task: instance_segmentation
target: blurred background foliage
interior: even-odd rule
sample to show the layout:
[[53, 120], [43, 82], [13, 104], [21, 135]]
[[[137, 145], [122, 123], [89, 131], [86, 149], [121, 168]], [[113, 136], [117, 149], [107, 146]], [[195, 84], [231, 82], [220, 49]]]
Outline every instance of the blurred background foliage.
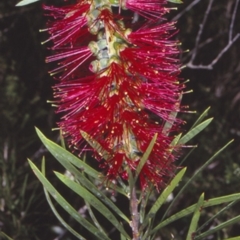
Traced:
[[[53, 215], [46, 201], [40, 184], [33, 174], [25, 159], [29, 158], [39, 165], [42, 156], [46, 154], [48, 175], [56, 185], [52, 170], [59, 170], [60, 168], [47, 152], [41, 144], [34, 130], [35, 125], [50, 138], [55, 141], [59, 141], [58, 133], [50, 130], [55, 127], [58, 116], [54, 116], [54, 109], [45, 101], [53, 99], [51, 87], [55, 82], [48, 74], [49, 66], [45, 64], [44, 58], [51, 53], [47, 48], [48, 44], [42, 46], [40, 42], [44, 41], [48, 36], [37, 30], [44, 28], [46, 20], [41, 9], [41, 4], [64, 4], [59, 0], [43, 1], [20, 8], [15, 8], [16, 0], [2, 0], [0, 4], [0, 229], [15, 240], [52, 239], [75, 239], [67, 234]], [[190, 110], [196, 110], [198, 114], [189, 114], [183, 113], [179, 115], [186, 120], [187, 124], [183, 126], [183, 131], [187, 131], [203, 110], [211, 105], [210, 116], [214, 116], [214, 121], [207, 129], [190, 143], [198, 146], [183, 165], [188, 165], [188, 172], [185, 181], [212, 155], [229, 140], [235, 138], [235, 142], [217, 158], [185, 192], [181, 199], [173, 208], [173, 212], [196, 202], [202, 192], [206, 192], [206, 198], [210, 198], [240, 191], [240, 101], [240, 39], [233, 43], [211, 69], [203, 69], [201, 65], [208, 65], [224, 48], [228, 43], [229, 31], [234, 8], [235, 0], [226, 0], [213, 1], [206, 23], [203, 29], [199, 46], [196, 49], [196, 38], [210, 0], [185, 0], [183, 4], [178, 6], [178, 10], [171, 13], [168, 18], [178, 20], [179, 35], [177, 36], [182, 43], [181, 48], [183, 50], [182, 61], [187, 67], [183, 69], [181, 77], [190, 81], [187, 85], [187, 90], [193, 89], [193, 93], [184, 95], [183, 104], [188, 105]], [[178, 239], [182, 239], [181, 232], [186, 231], [190, 219], [186, 219], [180, 223], [174, 224], [161, 232], [162, 239], [171, 239], [171, 233]], [[223, 231], [212, 239], [223, 239], [229, 236], [240, 235], [239, 224], [237, 224], [227, 231]], [[79, 208], [83, 203], [74, 197], [71, 192], [61, 186], [61, 190], [71, 202], [75, 206]], [[227, 219], [240, 213], [240, 206], [235, 205], [234, 208], [221, 215], [222, 219]], [[233, 36], [240, 32], [240, 9], [238, 8], [233, 30]], [[220, 209], [205, 210], [205, 215], [209, 217]], [[196, 50], [196, 56], [193, 62], [194, 68], [190, 64], [193, 50]], [[197, 2], [197, 4], [184, 13], [186, 7], [193, 2]], [[187, 148], [182, 150], [182, 156], [191, 150]], [[183, 13], [179, 18], [179, 13]], [[71, 223], [71, 218], [67, 217]], [[128, 207], [124, 211], [128, 211]]]

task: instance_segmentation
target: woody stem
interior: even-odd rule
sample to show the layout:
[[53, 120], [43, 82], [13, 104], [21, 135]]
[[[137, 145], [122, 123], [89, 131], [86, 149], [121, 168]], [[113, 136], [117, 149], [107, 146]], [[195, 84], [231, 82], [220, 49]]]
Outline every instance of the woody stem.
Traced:
[[138, 209], [138, 201], [136, 192], [136, 188], [135, 185], [132, 189], [130, 197], [130, 208], [132, 221], [131, 225], [133, 238], [131, 239], [134, 240], [140, 240], [139, 231], [139, 221], [140, 219]]

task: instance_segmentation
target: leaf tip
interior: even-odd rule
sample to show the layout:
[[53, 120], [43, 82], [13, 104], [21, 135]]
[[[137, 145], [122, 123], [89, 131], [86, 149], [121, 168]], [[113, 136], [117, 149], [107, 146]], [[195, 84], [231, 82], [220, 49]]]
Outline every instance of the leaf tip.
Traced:
[[38, 1], [40, 0], [23, 0], [19, 2], [14, 6], [18, 7], [21, 7]]

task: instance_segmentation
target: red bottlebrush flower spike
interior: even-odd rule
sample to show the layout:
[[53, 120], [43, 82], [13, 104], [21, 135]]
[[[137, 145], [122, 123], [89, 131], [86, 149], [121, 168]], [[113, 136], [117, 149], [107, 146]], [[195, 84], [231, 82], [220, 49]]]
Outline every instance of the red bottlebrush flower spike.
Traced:
[[[132, 170], [133, 174], [155, 133], [159, 133], [155, 145], [149, 157], [140, 174], [140, 182], [142, 189], [146, 188], [149, 184], [153, 184], [158, 188], [165, 182], [167, 177], [172, 176], [175, 161], [174, 150], [171, 144], [172, 139], [171, 132], [178, 130], [181, 121], [174, 119], [172, 112], [180, 112], [180, 95], [184, 86], [178, 82], [178, 76], [180, 72], [178, 42], [170, 39], [176, 32], [174, 23], [165, 22], [159, 23], [163, 15], [169, 11], [164, 0], [138, 0], [134, 1], [130, 0], [119, 1], [115, 0], [94, 0], [90, 1], [84, 0], [65, 8], [44, 7], [48, 14], [54, 18], [52, 22], [48, 22], [49, 40], [53, 40], [53, 50], [57, 50], [56, 54], [47, 58], [47, 62], [57, 61], [60, 65], [49, 73], [55, 74], [60, 81], [54, 88], [54, 95], [58, 102], [58, 112], [63, 114], [59, 125], [64, 135], [69, 141], [69, 145], [81, 151], [88, 149], [82, 145], [84, 140], [80, 131], [86, 132], [89, 137], [98, 143], [99, 148], [93, 152], [106, 171], [106, 175], [109, 180], [119, 177], [127, 178], [126, 170], [128, 166]], [[141, 27], [135, 30], [126, 29], [125, 25], [129, 25], [129, 18], [126, 19], [113, 11], [114, 7], [135, 11], [147, 19]], [[172, 127], [166, 128], [166, 124]]]

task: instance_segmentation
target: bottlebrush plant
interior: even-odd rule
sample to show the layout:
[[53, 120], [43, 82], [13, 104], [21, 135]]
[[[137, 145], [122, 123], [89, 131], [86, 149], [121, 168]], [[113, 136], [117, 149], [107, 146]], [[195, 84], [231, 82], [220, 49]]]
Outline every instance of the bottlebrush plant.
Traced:
[[[240, 220], [239, 216], [227, 221], [212, 229], [197, 226], [203, 208], [227, 202], [234, 203], [239, 199], [240, 193], [212, 199], [204, 200], [204, 194], [201, 195], [197, 203], [168, 217], [169, 209], [188, 185], [229, 143], [222, 148], [207, 161], [179, 191], [161, 219], [155, 218], [160, 208], [167, 200], [184, 176], [186, 168], [176, 166], [176, 161], [180, 154], [180, 148], [209, 124], [213, 119], [203, 120], [208, 112], [208, 108], [198, 119], [189, 132], [182, 136], [180, 132], [183, 121], [176, 117], [178, 112], [186, 112], [186, 108], [180, 105], [185, 86], [179, 77], [181, 66], [179, 59], [179, 42], [173, 38], [177, 32], [174, 22], [170, 22], [165, 18], [170, 9], [167, 0], [78, 0], [71, 4], [61, 7], [42, 5], [48, 19], [46, 29], [40, 31], [47, 31], [50, 35], [46, 42], [52, 42], [52, 55], [46, 58], [46, 62], [56, 62], [56, 67], [49, 72], [57, 82], [54, 88], [54, 103], [61, 118], [58, 125], [71, 150], [77, 153], [83, 158], [82, 154], [91, 151], [100, 168], [95, 169], [88, 164], [88, 159], [83, 160], [49, 140], [37, 128], [37, 134], [48, 149], [66, 169], [68, 174], [55, 173], [59, 179], [85, 201], [88, 211], [87, 216], [82, 215], [72, 207], [45, 177], [45, 163], [43, 159], [41, 172], [29, 159], [30, 166], [43, 185], [47, 199], [55, 215], [68, 230], [79, 239], [86, 239], [64, 220], [55, 209], [49, 194], [79, 223], [92, 234], [92, 238], [101, 239], [110, 239], [109, 230], [104, 229], [97, 218], [96, 211], [100, 212], [119, 233], [119, 238], [136, 240], [153, 239], [157, 236], [161, 236], [161, 229], [172, 222], [191, 214], [193, 215], [185, 239], [202, 239], [227, 226]], [[129, 217], [109, 198], [109, 192], [115, 192], [117, 198], [121, 196], [129, 200]], [[23, 0], [19, 5], [34, 2]], [[179, 0], [169, 0], [169, 2], [180, 3]], [[154, 202], [152, 196], [157, 196]], [[172, 239], [170, 234], [168, 239]]]
[[[49, 39], [53, 41], [52, 50], [56, 53], [45, 60], [49, 62], [58, 62], [58, 67], [49, 72], [60, 82], [54, 86], [56, 102], [58, 106], [57, 113], [63, 113], [62, 120], [58, 124], [70, 146], [80, 151], [86, 151], [90, 148], [83, 144], [84, 136], [97, 140], [99, 148], [95, 152], [95, 156], [105, 170], [106, 176], [109, 180], [119, 177], [128, 180], [127, 168], [134, 173], [142, 156], [155, 133], [157, 133], [156, 141], [151, 153], [140, 173], [140, 182], [142, 190], [152, 182], [157, 188], [165, 182], [165, 178], [172, 175], [174, 167], [173, 163], [175, 158], [171, 144], [172, 138], [171, 133], [179, 128], [180, 120], [176, 120], [173, 113], [180, 111], [180, 98], [183, 86], [178, 80], [178, 75], [180, 71], [178, 42], [170, 38], [176, 32], [174, 23], [164, 22], [163, 15], [170, 11], [166, 6], [166, 1], [123, 1], [111, 3], [111, 1], [79, 1], [75, 4], [60, 8], [48, 6], [42, 7], [51, 18], [47, 24], [47, 30], [51, 35]], [[134, 25], [131, 14], [128, 9], [133, 10], [142, 17]]]

